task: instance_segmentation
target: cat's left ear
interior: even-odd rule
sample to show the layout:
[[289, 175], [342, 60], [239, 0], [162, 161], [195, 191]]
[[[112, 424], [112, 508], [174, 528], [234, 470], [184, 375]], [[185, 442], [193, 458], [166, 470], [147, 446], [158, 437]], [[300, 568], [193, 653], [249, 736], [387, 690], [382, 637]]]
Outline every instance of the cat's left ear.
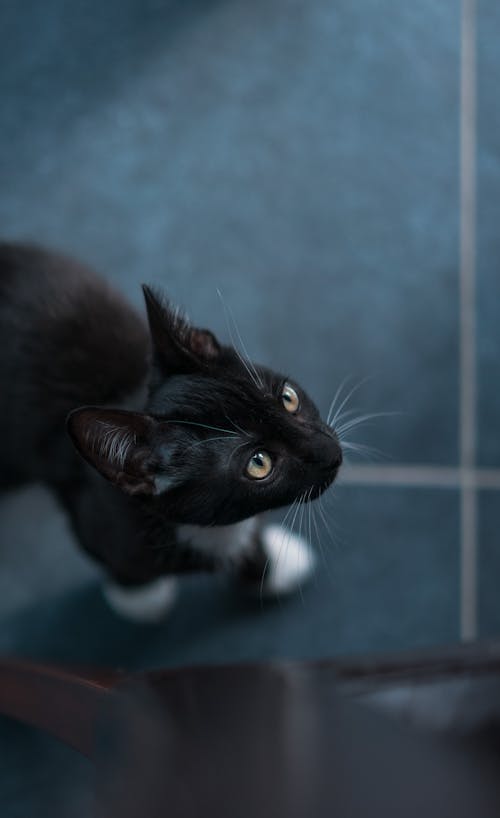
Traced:
[[220, 344], [212, 333], [206, 329], [202, 329], [191, 326], [185, 318], [164, 299], [149, 287], [143, 284], [143, 289], [146, 305], [149, 325], [154, 348], [156, 363], [168, 374], [195, 372], [207, 367], [218, 358], [221, 351]]
[[106, 478], [127, 493], [134, 495], [153, 495], [157, 493], [156, 479], [159, 472], [159, 461], [156, 454], [158, 437], [158, 422], [152, 417], [144, 413], [88, 406], [76, 409], [69, 414], [66, 424], [68, 432], [76, 448], [85, 460]]

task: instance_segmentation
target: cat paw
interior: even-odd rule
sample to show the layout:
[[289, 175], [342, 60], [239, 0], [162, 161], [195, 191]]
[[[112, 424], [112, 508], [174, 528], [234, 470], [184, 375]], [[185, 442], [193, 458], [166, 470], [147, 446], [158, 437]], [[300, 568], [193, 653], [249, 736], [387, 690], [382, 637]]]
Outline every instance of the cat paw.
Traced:
[[297, 590], [312, 574], [315, 563], [315, 555], [310, 545], [303, 539], [282, 526], [273, 524], [264, 527], [260, 533], [260, 541], [268, 561], [262, 585], [262, 594], [286, 594]]
[[138, 587], [128, 587], [109, 581], [103, 586], [103, 594], [106, 601], [112, 610], [120, 616], [136, 623], [153, 624], [161, 622], [169, 612], [175, 602], [177, 595], [177, 583], [175, 579], [170, 577], [161, 577], [149, 583]]

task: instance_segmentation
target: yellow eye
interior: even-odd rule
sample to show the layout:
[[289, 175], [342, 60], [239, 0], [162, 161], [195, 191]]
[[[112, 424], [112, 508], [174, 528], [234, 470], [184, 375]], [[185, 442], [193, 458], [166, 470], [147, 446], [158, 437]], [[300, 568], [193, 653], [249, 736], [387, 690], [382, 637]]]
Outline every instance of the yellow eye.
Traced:
[[293, 387], [290, 384], [286, 383], [283, 388], [281, 395], [282, 402], [286, 410], [291, 413], [295, 413], [298, 411], [300, 404], [299, 398], [297, 393]]
[[255, 453], [250, 459], [246, 467], [247, 475], [252, 478], [260, 480], [265, 478], [271, 473], [273, 465], [270, 455], [266, 451], [261, 451]]

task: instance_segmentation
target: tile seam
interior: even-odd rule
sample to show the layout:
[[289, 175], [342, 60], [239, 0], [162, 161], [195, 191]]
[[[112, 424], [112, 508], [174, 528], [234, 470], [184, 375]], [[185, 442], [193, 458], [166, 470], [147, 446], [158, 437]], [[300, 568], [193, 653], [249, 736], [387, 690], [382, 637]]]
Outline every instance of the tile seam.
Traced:
[[458, 466], [439, 466], [432, 464], [364, 465], [353, 465], [345, 467], [339, 478], [340, 484], [359, 485], [389, 485], [405, 487], [420, 486], [424, 488], [447, 487], [459, 489], [468, 488], [500, 490], [500, 469], [490, 468], [479, 468], [471, 469]]

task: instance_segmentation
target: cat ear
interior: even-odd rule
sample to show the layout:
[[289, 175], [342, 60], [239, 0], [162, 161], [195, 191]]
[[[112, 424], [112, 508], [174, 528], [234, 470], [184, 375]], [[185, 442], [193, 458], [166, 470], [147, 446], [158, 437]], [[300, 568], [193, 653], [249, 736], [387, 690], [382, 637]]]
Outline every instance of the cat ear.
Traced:
[[209, 330], [192, 327], [179, 311], [173, 308], [147, 285], [143, 285], [143, 289], [146, 305], [148, 319], [157, 364], [168, 373], [183, 372], [192, 372], [203, 368], [219, 356], [221, 348], [216, 338]]
[[96, 407], [83, 407], [70, 412], [66, 423], [68, 432], [76, 448], [85, 460], [110, 481], [129, 494], [152, 495], [156, 493], [155, 479], [158, 463], [154, 456], [154, 440], [157, 421], [149, 415], [137, 412]]

